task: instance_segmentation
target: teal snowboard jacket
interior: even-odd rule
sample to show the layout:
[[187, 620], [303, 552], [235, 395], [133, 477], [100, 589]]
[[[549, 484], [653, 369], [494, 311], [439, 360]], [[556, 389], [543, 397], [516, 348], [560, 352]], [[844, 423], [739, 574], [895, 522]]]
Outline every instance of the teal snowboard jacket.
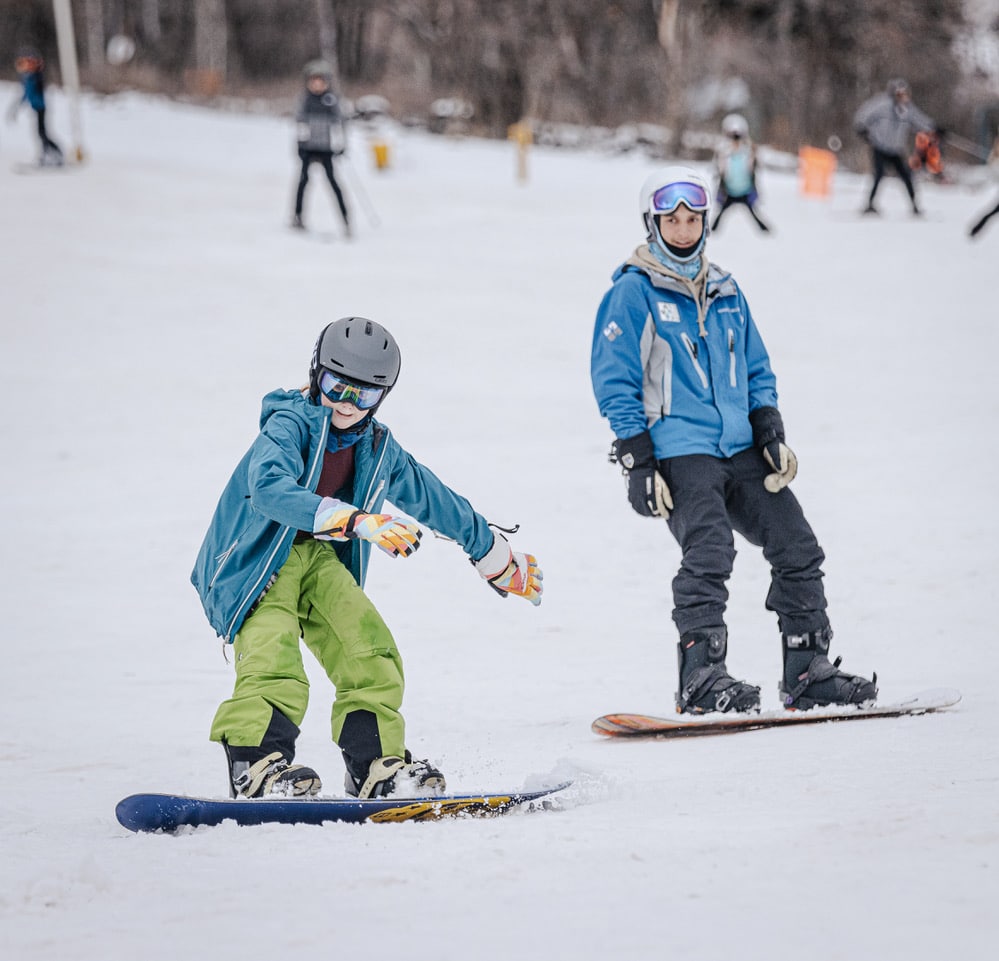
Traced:
[[[221, 496], [191, 575], [212, 628], [230, 644], [250, 611], [289, 556], [295, 537], [301, 531], [312, 532], [321, 497], [316, 493], [331, 425], [331, 409], [313, 403], [306, 392], [277, 389], [264, 397], [258, 436], [237, 466]], [[385, 500], [431, 529], [458, 542], [473, 560], [481, 559], [493, 545], [493, 535], [485, 519], [398, 444], [387, 427], [373, 419], [355, 445], [354, 505], [364, 512], [379, 513]], [[363, 587], [371, 548], [369, 541], [351, 540], [348, 566], [356, 582]]]

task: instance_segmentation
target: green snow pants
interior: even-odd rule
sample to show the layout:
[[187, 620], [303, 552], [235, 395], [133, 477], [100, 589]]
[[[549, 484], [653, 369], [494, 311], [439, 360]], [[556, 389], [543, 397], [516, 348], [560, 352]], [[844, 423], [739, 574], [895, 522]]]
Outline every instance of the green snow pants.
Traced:
[[260, 746], [275, 708], [300, 727], [308, 705], [309, 687], [300, 649], [301, 638], [328, 675], [336, 690], [331, 719], [333, 741], [338, 743], [345, 717], [355, 711], [370, 711], [376, 718], [383, 755], [403, 756], [405, 749], [404, 720], [399, 712], [404, 692], [403, 666], [394, 639], [375, 607], [336, 555], [330, 543], [311, 539], [296, 543], [275, 581], [237, 634], [233, 644], [236, 678], [232, 697], [221, 704], [213, 721], [210, 738], [234, 746]]

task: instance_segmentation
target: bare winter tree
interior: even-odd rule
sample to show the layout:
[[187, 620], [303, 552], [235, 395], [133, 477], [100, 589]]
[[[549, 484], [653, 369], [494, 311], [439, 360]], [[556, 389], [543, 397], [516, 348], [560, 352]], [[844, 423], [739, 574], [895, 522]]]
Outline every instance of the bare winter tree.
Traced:
[[105, 64], [106, 35], [105, 28], [104, 12], [102, 0], [84, 0], [83, 11], [85, 30], [86, 67], [99, 76], [103, 73]]
[[144, 39], [148, 47], [155, 51], [161, 43], [160, 0], [141, 0], [141, 27]]
[[[648, 120], [673, 130], [675, 152], [684, 128], [695, 124], [712, 128], [733, 103], [711, 91], [738, 88], [757, 137], [788, 149], [807, 141], [822, 143], [835, 133], [847, 140], [854, 108], [895, 74], [908, 78], [918, 103], [953, 129], [963, 109], [969, 125], [976, 105], [963, 97], [953, 44], [963, 25], [963, 0], [456, 0], [221, 0], [78, 0], [73, 6], [84, 56], [84, 83], [116, 82], [103, 63], [109, 29], [137, 30], [145, 80], [174, 90], [183, 79], [214, 80], [202, 92], [217, 90], [223, 78], [232, 93], [241, 85], [286, 94], [306, 60], [321, 55], [336, 65], [345, 94], [383, 93], [401, 114], [425, 114], [435, 97], [461, 98], [473, 104], [478, 131], [504, 136], [508, 124], [523, 118], [611, 126]], [[52, 0], [0, 0], [0, 66], [10, 78], [14, 48], [24, 42], [52, 44]]]
[[227, 51], [228, 35], [225, 4], [225, 0], [198, 0], [194, 5], [194, 45], [196, 76], [196, 84], [200, 93], [212, 93], [225, 80], [227, 68]]

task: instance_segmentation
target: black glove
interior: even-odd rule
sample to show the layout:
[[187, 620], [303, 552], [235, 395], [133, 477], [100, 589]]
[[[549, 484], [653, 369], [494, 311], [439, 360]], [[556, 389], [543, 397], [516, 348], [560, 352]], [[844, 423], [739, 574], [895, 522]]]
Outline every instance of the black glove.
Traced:
[[647, 431], [632, 438], [615, 440], [612, 449], [611, 460], [621, 465], [626, 480], [629, 501], [634, 510], [642, 516], [667, 518], [674, 505], [667, 485], [657, 468], [654, 446], [650, 435]]
[[766, 476], [763, 483], [769, 492], [776, 493], [792, 481], [797, 473], [797, 459], [793, 452], [786, 446], [784, 428], [780, 413], [775, 407], [762, 407], [750, 412], [749, 418], [753, 431], [754, 444], [761, 450], [764, 459], [775, 472]]

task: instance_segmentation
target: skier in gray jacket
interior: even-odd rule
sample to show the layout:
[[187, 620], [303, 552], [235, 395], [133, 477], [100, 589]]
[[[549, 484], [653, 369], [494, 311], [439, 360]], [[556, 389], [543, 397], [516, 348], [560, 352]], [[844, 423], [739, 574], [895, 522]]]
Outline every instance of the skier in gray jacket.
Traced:
[[894, 168], [902, 180], [911, 202], [913, 214], [920, 215], [907, 158], [910, 136], [916, 131], [935, 131], [936, 123], [913, 104], [908, 83], [902, 79], [893, 79], [888, 83], [886, 92], [871, 98], [861, 105], [854, 117], [854, 130], [872, 149], [873, 181], [865, 214], [877, 214], [874, 199], [887, 165]]

